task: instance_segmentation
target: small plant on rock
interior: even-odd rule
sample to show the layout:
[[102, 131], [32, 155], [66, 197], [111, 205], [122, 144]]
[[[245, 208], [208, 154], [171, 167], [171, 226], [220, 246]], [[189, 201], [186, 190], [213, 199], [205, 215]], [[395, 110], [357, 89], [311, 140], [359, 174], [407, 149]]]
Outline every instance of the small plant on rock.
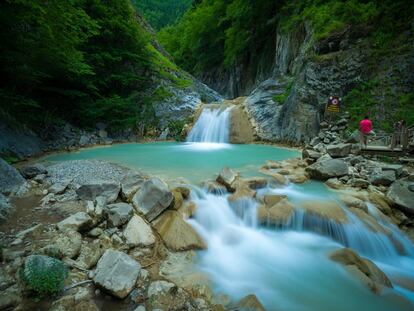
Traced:
[[31, 255], [26, 259], [25, 263], [20, 272], [22, 280], [30, 291], [32, 291], [41, 296], [52, 295], [58, 293], [63, 290], [65, 280], [68, 275], [68, 270], [65, 264], [61, 261], [51, 257], [40, 255]]

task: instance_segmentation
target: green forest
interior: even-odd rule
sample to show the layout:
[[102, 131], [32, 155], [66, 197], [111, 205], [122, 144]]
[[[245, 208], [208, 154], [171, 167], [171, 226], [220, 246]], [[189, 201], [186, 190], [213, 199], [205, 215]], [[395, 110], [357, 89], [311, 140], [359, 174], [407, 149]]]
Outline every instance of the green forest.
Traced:
[[47, 122], [58, 122], [63, 119], [68, 120], [80, 126], [88, 126], [99, 120], [107, 120], [111, 126], [129, 126], [141, 117], [146, 100], [140, 93], [147, 88], [150, 81], [149, 77], [158, 69], [154, 66], [154, 51], [150, 48], [148, 36], [136, 21], [135, 11], [129, 0], [76, 0], [42, 1], [19, 0], [15, 1], [1, 1], [0, 6], [1, 47], [0, 45], [1, 82], [0, 87], [1, 113], [10, 119], [24, 120], [33, 127], [40, 127]]
[[372, 29], [372, 37], [378, 46], [382, 48], [391, 47], [390, 40], [396, 37], [398, 33], [406, 29], [413, 12], [413, 5], [411, 1], [373, 0], [369, 1], [351, 0], [347, 1], [333, 0], [273, 1], [261, 0], [257, 1], [247, 0], [204, 0], [186, 13], [175, 25], [162, 29], [158, 36], [160, 41], [173, 56], [176, 62], [185, 69], [195, 74], [199, 73], [211, 66], [229, 67], [257, 54], [275, 40], [275, 33], [277, 28], [287, 32], [302, 23], [310, 23], [313, 29], [314, 40], [321, 40], [331, 33], [342, 30], [351, 24], [374, 24], [379, 26]]
[[137, 9], [142, 13], [153, 28], [157, 31], [165, 27], [174, 24], [191, 6], [194, 0], [132, 0], [132, 2]]
[[[302, 22], [312, 25], [314, 41], [321, 40], [333, 32], [341, 30], [351, 24], [368, 24], [377, 26], [369, 28], [372, 47], [378, 49], [378, 53], [392, 53], [395, 39], [406, 29], [414, 10], [412, 1], [394, 0], [349, 1], [329, 0], [279, 1], [257, 0], [205, 0], [201, 1], [121, 0], [59, 0], [53, 1], [7, 0], [0, 3], [1, 44], [0, 49], [1, 80], [0, 85], [0, 118], [11, 120], [24, 120], [27, 125], [37, 129], [50, 122], [68, 121], [78, 126], [86, 127], [105, 119], [112, 128], [133, 127], [140, 121], [153, 119], [152, 105], [155, 95], [147, 92], [158, 76], [166, 77], [182, 88], [189, 85], [192, 81], [180, 80], [166, 71], [165, 67], [179, 70], [174, 64], [154, 48], [152, 35], [137, 22], [137, 10], [159, 31], [157, 35], [159, 42], [164, 46], [178, 66], [196, 75], [212, 67], [225, 69], [253, 59], [267, 48], [274, 48], [276, 30], [290, 31]], [[155, 96], [168, 96], [164, 89], [160, 89]]]

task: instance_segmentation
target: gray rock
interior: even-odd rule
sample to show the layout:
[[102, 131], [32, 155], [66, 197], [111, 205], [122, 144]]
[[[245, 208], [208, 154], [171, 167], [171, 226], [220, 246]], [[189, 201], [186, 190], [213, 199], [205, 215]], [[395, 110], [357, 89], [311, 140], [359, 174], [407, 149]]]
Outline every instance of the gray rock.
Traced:
[[14, 155], [19, 159], [35, 155], [41, 153], [44, 145], [37, 135], [26, 127], [22, 129], [20, 125], [19, 128], [13, 127], [9, 125], [2, 119], [0, 122], [0, 154], [9, 154]]
[[174, 284], [166, 281], [156, 281], [152, 282], [148, 288], [148, 295], [147, 293], [148, 302], [147, 306], [152, 310], [160, 309], [165, 310], [196, 310], [194, 303], [188, 293]]
[[349, 180], [348, 183], [350, 185], [353, 187], [357, 187], [365, 189], [369, 187], [370, 183], [370, 182], [364, 179], [358, 178], [353, 178]]
[[126, 297], [132, 290], [138, 278], [141, 268], [140, 264], [125, 253], [110, 249], [105, 251], [102, 257], [99, 259], [93, 279], [96, 284], [115, 296], [122, 299]]
[[397, 178], [399, 178], [403, 173], [404, 166], [399, 164], [389, 164], [382, 166], [382, 170], [385, 171], [394, 171]]
[[151, 298], [151, 297], [159, 295], [159, 294], [167, 292], [176, 287], [177, 286], [173, 283], [172, 283], [165, 281], [156, 281], [151, 283], [148, 289], [148, 297]]
[[391, 185], [387, 193], [387, 197], [403, 211], [410, 214], [414, 214], [414, 192], [409, 189], [413, 189], [414, 181], [410, 181], [410, 176], [396, 181]]
[[134, 207], [145, 216], [148, 221], [152, 221], [162, 213], [166, 209], [170, 206], [173, 201], [173, 195], [164, 182], [157, 178], [151, 178], [143, 183], [140, 189], [134, 196], [132, 200]]
[[395, 171], [391, 170], [386, 170], [384, 171], [379, 171], [375, 172], [370, 176], [369, 180], [373, 185], [378, 186], [382, 185], [383, 186], [388, 186], [392, 184], [396, 179], [396, 176]]
[[339, 120], [336, 122], [337, 127], [338, 126], [339, 127], [346, 126], [348, 123], [347, 119], [343, 118]]
[[84, 269], [89, 269], [95, 266], [100, 258], [102, 254], [103, 250], [100, 243], [96, 240], [92, 242], [93, 243], [87, 242], [82, 244], [79, 255], [76, 262], [78, 266]]
[[79, 142], [80, 147], [81, 146], [85, 146], [91, 143], [90, 141], [90, 137], [87, 135], [81, 135]]
[[340, 177], [344, 176], [348, 174], [348, 166], [346, 162], [340, 159], [330, 159], [332, 160], [327, 160], [315, 163], [307, 167], [306, 170], [311, 178], [321, 180], [326, 180], [333, 177]]
[[49, 189], [49, 192], [57, 195], [62, 194], [63, 194], [69, 185], [71, 181], [72, 180], [64, 180], [58, 183], [54, 183]]
[[231, 307], [231, 310], [248, 311], [264, 311], [266, 310], [255, 295], [248, 295], [242, 299], [235, 305]]
[[120, 191], [120, 184], [116, 182], [99, 180], [90, 180], [89, 182], [81, 185], [76, 191], [76, 192], [80, 199], [85, 200], [93, 200], [99, 196], [103, 196], [107, 198], [107, 202], [110, 203], [114, 202], [117, 198]]
[[29, 165], [24, 167], [20, 170], [21, 174], [26, 178], [30, 179], [35, 177], [36, 175], [47, 174], [47, 171], [44, 165], [40, 164], [32, 164], [34, 165]]
[[16, 237], [24, 239], [30, 237], [30, 238], [37, 237], [43, 232], [44, 228], [43, 224], [37, 224], [16, 234]]
[[105, 130], [99, 130], [98, 135], [100, 138], [105, 138], [103, 139], [107, 138], [108, 134]]
[[24, 188], [28, 185], [25, 180], [19, 172], [13, 167], [7, 163], [7, 162], [0, 158], [0, 193], [7, 194], [20, 192]]
[[131, 218], [126, 227], [123, 233], [125, 239], [128, 246], [132, 247], [141, 246], [146, 247], [150, 246], [154, 244], [156, 240], [151, 228], [141, 217], [135, 215]]
[[58, 223], [57, 226], [59, 230], [64, 231], [69, 229], [70, 230], [78, 231], [80, 232], [89, 229], [93, 222], [92, 218], [86, 213], [84, 212], [77, 212], [79, 213], [74, 214]]
[[329, 154], [325, 153], [325, 154], [321, 156], [321, 157], [317, 159], [317, 162], [322, 162], [327, 160], [331, 160], [332, 158]]
[[145, 181], [145, 177], [142, 174], [134, 172], [130, 172], [132, 173], [129, 173], [122, 179], [121, 184], [121, 194], [124, 200], [131, 201], [133, 196], [138, 190], [141, 186], [144, 181]]
[[316, 160], [322, 156], [322, 154], [321, 153], [314, 150], [308, 149], [304, 149], [302, 152], [302, 158], [305, 159], [309, 158], [315, 160]]
[[72, 259], [78, 255], [80, 251], [82, 243], [82, 237], [80, 233], [71, 230], [67, 230], [66, 232], [57, 236], [52, 240], [52, 244], [58, 249], [60, 255], [64, 258], [68, 258]]
[[310, 141], [310, 145], [313, 147], [317, 145], [321, 142], [321, 139], [319, 137], [315, 137]]
[[0, 193], [0, 221], [5, 220], [11, 212], [12, 206], [7, 197]]
[[327, 147], [327, 151], [330, 156], [334, 158], [343, 157], [349, 156], [352, 146], [351, 144], [338, 144], [334, 145], [328, 145]]
[[108, 220], [108, 224], [113, 227], [123, 226], [122, 225], [128, 222], [133, 215], [133, 208], [131, 205], [124, 203], [117, 203], [115, 204], [111, 204], [106, 206], [104, 211], [106, 216]]
[[0, 292], [0, 310], [14, 310], [15, 307], [22, 301], [22, 297], [18, 286], [16, 285], [11, 287], [10, 287], [5, 290]]
[[358, 130], [356, 130], [346, 139], [346, 143], [359, 143], [360, 141], [360, 134]]
[[223, 185], [227, 188], [227, 190], [231, 192], [235, 191], [235, 189], [232, 185], [234, 181], [235, 181], [239, 174], [235, 172], [231, 169], [227, 167], [225, 167], [219, 174], [216, 180], [219, 183]]

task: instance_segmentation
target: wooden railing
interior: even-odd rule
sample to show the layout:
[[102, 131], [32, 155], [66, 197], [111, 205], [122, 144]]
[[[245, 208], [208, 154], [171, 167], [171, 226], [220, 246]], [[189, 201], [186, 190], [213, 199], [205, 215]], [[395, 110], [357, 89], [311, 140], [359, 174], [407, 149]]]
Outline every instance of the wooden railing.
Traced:
[[391, 137], [390, 148], [393, 149], [401, 147], [402, 150], [407, 150], [411, 148], [414, 144], [414, 126], [410, 126], [399, 131], [394, 132]]

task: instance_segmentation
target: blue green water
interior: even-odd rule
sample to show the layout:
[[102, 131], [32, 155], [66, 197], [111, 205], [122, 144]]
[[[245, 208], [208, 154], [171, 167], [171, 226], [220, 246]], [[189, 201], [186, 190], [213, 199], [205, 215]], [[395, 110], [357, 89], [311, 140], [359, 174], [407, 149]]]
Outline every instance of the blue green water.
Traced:
[[240, 172], [245, 176], [259, 175], [258, 170], [267, 160], [282, 160], [300, 156], [299, 151], [267, 145], [239, 145], [204, 143], [187, 143], [159, 142], [157, 143], [131, 144], [124, 144], [101, 147], [87, 148], [76, 152], [57, 154], [46, 157], [47, 161], [61, 161], [85, 159], [92, 159], [105, 160], [141, 170], [149, 174], [165, 178], [175, 178], [182, 177], [190, 182], [197, 183], [214, 177], [223, 167], [228, 166]]

